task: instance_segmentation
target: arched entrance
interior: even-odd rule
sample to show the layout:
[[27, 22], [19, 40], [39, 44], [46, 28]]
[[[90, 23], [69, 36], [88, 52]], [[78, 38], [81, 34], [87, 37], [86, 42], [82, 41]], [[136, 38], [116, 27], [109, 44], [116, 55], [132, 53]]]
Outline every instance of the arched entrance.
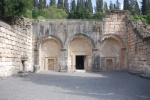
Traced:
[[92, 54], [92, 45], [91, 41], [87, 38], [83, 36], [79, 36], [77, 35], [73, 37], [68, 46], [68, 69], [69, 71], [82, 70], [91, 70]]
[[41, 45], [40, 56], [40, 60], [41, 64], [40, 64], [41, 66], [41, 70], [53, 70], [58, 71], [59, 69], [59, 61], [61, 53], [61, 49], [60, 51], [61, 47], [61, 44], [56, 39], [52, 38], [48, 39], [46, 39]]
[[125, 46], [123, 42], [118, 36], [114, 35], [106, 35], [101, 39], [99, 48], [100, 52], [100, 65], [103, 70], [120, 70], [125, 69], [125, 65], [126, 61], [125, 58]]

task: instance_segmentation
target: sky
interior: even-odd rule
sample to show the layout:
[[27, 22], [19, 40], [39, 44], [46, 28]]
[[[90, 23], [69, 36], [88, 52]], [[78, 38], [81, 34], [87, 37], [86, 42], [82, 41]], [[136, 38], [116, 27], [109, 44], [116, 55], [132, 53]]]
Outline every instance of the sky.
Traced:
[[[96, 4], [96, 0], [92, 0], [93, 6], [94, 8]], [[119, 0], [119, 1], [121, 4], [121, 8], [123, 8], [123, 1], [125, 0]], [[109, 6], [110, 0], [102, 0], [105, 2], [107, 2], [108, 7]], [[116, 1], [117, 0], [115, 0], [111, 0], [114, 4]], [[140, 6], [140, 3], [142, 0], [137, 0], [139, 3]], [[70, 2], [73, 0], [68, 0]], [[50, 0], [47, 0], [48, 3]], [[57, 1], [58, 0], [56, 0], [56, 1]], [[142, 7], [140, 7], [140, 8], [141, 8]]]

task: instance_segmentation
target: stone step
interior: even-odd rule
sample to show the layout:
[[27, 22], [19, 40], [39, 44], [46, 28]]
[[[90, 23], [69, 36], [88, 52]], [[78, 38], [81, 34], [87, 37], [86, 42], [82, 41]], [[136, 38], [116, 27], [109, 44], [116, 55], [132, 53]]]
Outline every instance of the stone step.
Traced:
[[139, 75], [144, 73], [140, 71], [139, 71], [130, 70], [129, 73], [135, 75]]
[[140, 77], [148, 79], [150, 79], [150, 75], [146, 74], [141, 74]]

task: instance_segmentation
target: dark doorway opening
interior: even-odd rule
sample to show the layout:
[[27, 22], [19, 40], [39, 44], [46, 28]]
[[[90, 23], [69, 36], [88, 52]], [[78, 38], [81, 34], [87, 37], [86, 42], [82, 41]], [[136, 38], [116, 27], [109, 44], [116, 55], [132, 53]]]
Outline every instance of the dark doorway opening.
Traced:
[[76, 56], [76, 69], [83, 70], [84, 68], [84, 56]]

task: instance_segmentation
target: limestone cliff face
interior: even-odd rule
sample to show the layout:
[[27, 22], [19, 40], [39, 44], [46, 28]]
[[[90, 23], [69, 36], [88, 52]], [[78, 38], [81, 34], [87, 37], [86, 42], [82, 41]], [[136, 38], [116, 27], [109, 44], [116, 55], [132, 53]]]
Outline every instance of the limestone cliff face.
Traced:
[[[56, 66], [60, 65], [61, 69], [69, 70], [74, 71], [76, 70], [76, 59], [77, 61], [76, 56], [80, 55], [84, 57], [85, 61], [84, 62], [84, 69], [87, 70], [98, 70], [103, 69], [118, 70], [127, 69], [127, 50], [126, 52], [127, 44], [126, 19], [126, 15], [124, 11], [111, 11], [113, 12], [108, 12], [107, 17], [102, 20], [44, 20], [33, 23], [33, 36], [34, 60], [34, 64], [38, 64], [41, 66], [46, 66], [46, 69], [48, 69], [48, 59], [55, 59]], [[46, 41], [50, 41], [53, 40], [57, 40], [62, 48], [60, 50], [61, 54], [59, 57], [54, 57], [50, 56], [46, 58], [43, 58], [44, 53], [41, 53], [41, 48], [45, 42]], [[44, 70], [44, 67], [41, 67], [42, 70]], [[57, 50], [54, 50], [54, 54]], [[110, 68], [107, 66], [111, 66]], [[50, 51], [45, 52], [46, 53]]]
[[[16, 73], [21, 70], [23, 65], [22, 60], [25, 56], [28, 59], [26, 63], [27, 67], [27, 71], [33, 71], [33, 65], [40, 65], [40, 70], [70, 71], [76, 71], [79, 67], [83, 70], [89, 71], [94, 70], [137, 70], [142, 71], [146, 73], [150, 73], [150, 40], [149, 25], [142, 21], [138, 21], [134, 22], [127, 16], [125, 11], [114, 10], [107, 13], [106, 17], [101, 20], [45, 20], [33, 21], [23, 18], [21, 18], [15, 21], [16, 25], [11, 26], [2, 22], [0, 22], [0, 68], [0, 76], [8, 76]], [[78, 58], [80, 58], [80, 62]]]
[[[16, 74], [19, 72], [17, 71], [22, 71], [23, 68], [22, 59], [27, 58], [28, 60], [26, 62], [27, 69], [28, 71], [32, 71], [33, 70], [32, 63], [32, 36], [31, 31], [32, 33], [32, 27], [28, 28], [22, 27], [17, 26], [19, 25], [13, 25], [11, 26], [3, 22], [0, 22], [0, 77], [10, 76], [11, 75]], [[31, 27], [31, 24], [30, 25]]]
[[143, 21], [141, 20], [133, 21], [132, 22], [128, 16], [127, 19], [127, 31], [128, 43], [127, 41], [128, 47], [128, 63], [129, 69], [134, 70], [142, 71], [148, 74], [150, 74], [150, 30], [149, 32], [150, 28], [149, 29], [150, 25], [149, 25]]

